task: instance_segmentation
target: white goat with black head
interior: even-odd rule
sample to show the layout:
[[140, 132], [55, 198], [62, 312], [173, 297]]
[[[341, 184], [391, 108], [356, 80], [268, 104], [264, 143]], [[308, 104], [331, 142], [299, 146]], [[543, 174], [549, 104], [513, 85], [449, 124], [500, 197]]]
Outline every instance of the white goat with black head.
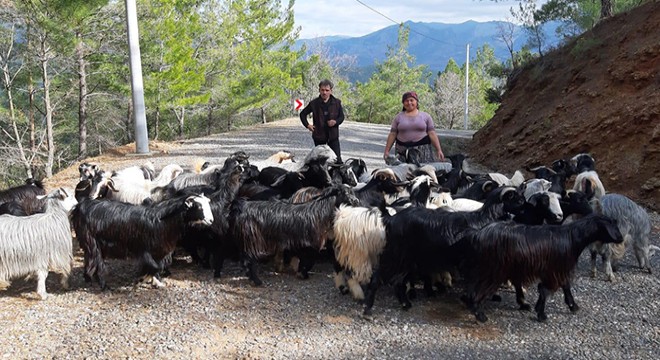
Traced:
[[23, 217], [8, 215], [0, 216], [0, 289], [8, 287], [12, 279], [28, 275], [36, 275], [38, 280], [37, 292], [43, 300], [47, 297], [45, 282], [50, 270], [62, 274], [61, 284], [64, 288], [68, 288], [68, 282], [73, 258], [71, 230], [68, 217], [68, 212], [75, 203], [72, 192], [61, 188], [50, 192], [46, 197], [45, 212]]

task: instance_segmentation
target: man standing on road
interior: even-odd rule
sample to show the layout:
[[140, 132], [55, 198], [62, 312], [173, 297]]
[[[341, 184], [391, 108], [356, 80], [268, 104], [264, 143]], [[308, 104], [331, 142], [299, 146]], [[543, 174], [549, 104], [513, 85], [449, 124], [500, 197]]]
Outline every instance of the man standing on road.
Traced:
[[[342, 163], [339, 139], [339, 125], [344, 121], [344, 116], [341, 101], [332, 95], [333, 84], [330, 80], [324, 79], [319, 84], [319, 97], [311, 101], [300, 113], [300, 119], [303, 125], [312, 132], [312, 136], [315, 146], [326, 144], [334, 151], [337, 156], [337, 163]], [[310, 125], [307, 119], [311, 112], [313, 121]]]

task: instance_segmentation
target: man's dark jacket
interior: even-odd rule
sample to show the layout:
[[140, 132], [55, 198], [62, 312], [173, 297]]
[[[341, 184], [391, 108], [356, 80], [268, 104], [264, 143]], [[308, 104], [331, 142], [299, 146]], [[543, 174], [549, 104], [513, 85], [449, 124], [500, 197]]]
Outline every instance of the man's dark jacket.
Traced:
[[[323, 115], [322, 105], [323, 101], [320, 96], [311, 101], [300, 113], [300, 119], [304, 127], [308, 126], [307, 116], [312, 112], [313, 124], [315, 129], [311, 136], [316, 140], [322, 142], [326, 142], [332, 140], [337, 140], [339, 136], [338, 126], [343, 122], [344, 116], [341, 101], [330, 94], [328, 101], [328, 113], [327, 120]], [[337, 120], [335, 126], [331, 127], [327, 126], [327, 121], [331, 119]]]

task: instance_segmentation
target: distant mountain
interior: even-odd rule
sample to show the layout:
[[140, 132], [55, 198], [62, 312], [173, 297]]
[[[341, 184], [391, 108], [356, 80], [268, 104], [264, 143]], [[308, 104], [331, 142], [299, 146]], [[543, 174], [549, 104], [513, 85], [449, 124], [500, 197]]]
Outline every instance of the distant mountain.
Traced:
[[[504, 43], [498, 40], [498, 21], [483, 22], [469, 21], [459, 24], [413, 22], [409, 21], [404, 24], [410, 28], [408, 52], [416, 58], [416, 63], [428, 65], [429, 69], [434, 72], [443, 70], [451, 57], [461, 66], [465, 61], [466, 55], [466, 45], [470, 43], [470, 56], [472, 60], [476, 54], [476, 49], [488, 43], [495, 51], [496, 57], [504, 62], [508, 57], [508, 51]], [[331, 54], [341, 55], [346, 54], [356, 57], [358, 67], [355, 74], [349, 74], [351, 80], [366, 81], [373, 70], [375, 62], [382, 62], [387, 56], [388, 46], [392, 47], [396, 46], [399, 25], [392, 25], [361, 37], [351, 37], [333, 36], [310, 39], [301, 39], [296, 42], [296, 47], [300, 48], [303, 44], [307, 44], [308, 49], [321, 41], [329, 48]], [[555, 32], [557, 25], [552, 23], [545, 30], [547, 45], [556, 45], [559, 40]], [[521, 27], [517, 27], [514, 49], [519, 50], [527, 41], [526, 35]]]

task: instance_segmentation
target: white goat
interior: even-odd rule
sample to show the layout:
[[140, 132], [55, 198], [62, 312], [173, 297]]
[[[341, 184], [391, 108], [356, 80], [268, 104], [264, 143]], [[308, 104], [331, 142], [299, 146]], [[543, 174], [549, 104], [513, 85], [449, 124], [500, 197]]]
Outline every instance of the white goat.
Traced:
[[381, 212], [376, 208], [355, 207], [340, 205], [336, 212], [333, 230], [335, 238], [333, 242], [336, 261], [344, 268], [343, 273], [335, 273], [335, 286], [344, 292], [346, 281], [352, 296], [356, 299], [364, 299], [364, 294], [360, 284], [367, 284], [370, 280], [374, 268], [378, 263], [379, 256], [385, 246], [385, 228], [383, 224]]
[[169, 164], [163, 168], [159, 174], [155, 179], [151, 180], [144, 178], [142, 169], [138, 167], [130, 167], [119, 171], [112, 175], [111, 180], [116, 191], [110, 191], [108, 195], [109, 199], [135, 204], [140, 204], [146, 199], [151, 197], [151, 191], [155, 188], [165, 186], [178, 176], [183, 173], [182, 167], [176, 164]]
[[600, 254], [604, 263], [605, 272], [609, 281], [614, 281], [613, 266], [616, 270], [617, 263], [623, 258], [628, 243], [632, 245], [639, 267], [651, 274], [651, 269], [649, 259], [650, 246], [649, 241], [651, 229], [649, 216], [645, 209], [638, 205], [630, 199], [625, 196], [618, 194], [605, 194], [595, 204], [595, 212], [609, 217], [616, 220], [618, 229], [624, 237], [624, 242], [620, 244], [608, 244], [596, 243], [590, 247], [592, 271], [592, 276], [596, 277], [596, 259], [598, 254]]
[[599, 199], [606, 193], [605, 189], [596, 171], [584, 171], [586, 172], [579, 173], [576, 177], [574, 185], [573, 190], [578, 190], [584, 192], [589, 192], [586, 187], [590, 187], [594, 194], [594, 198]]
[[273, 166], [297, 166], [298, 164], [294, 162], [294, 156], [290, 151], [280, 150], [272, 155], [266, 159], [262, 161], [250, 161], [250, 164], [256, 166], [259, 171], [266, 167]]
[[46, 299], [47, 295], [45, 282], [50, 270], [62, 274], [61, 284], [63, 288], [68, 288], [68, 281], [73, 260], [72, 237], [68, 216], [68, 212], [76, 202], [72, 191], [59, 188], [46, 195], [46, 201], [45, 212], [23, 217], [17, 217], [9, 215], [0, 216], [0, 290], [10, 286], [10, 281], [15, 278], [36, 275], [38, 280], [37, 292], [41, 299]]
[[488, 175], [491, 179], [499, 184], [499, 186], [512, 186], [517, 187], [521, 185], [524, 181], [524, 176], [520, 170], [516, 170], [514, 174], [510, 179], [506, 176], [502, 174], [498, 173], [488, 173]]

